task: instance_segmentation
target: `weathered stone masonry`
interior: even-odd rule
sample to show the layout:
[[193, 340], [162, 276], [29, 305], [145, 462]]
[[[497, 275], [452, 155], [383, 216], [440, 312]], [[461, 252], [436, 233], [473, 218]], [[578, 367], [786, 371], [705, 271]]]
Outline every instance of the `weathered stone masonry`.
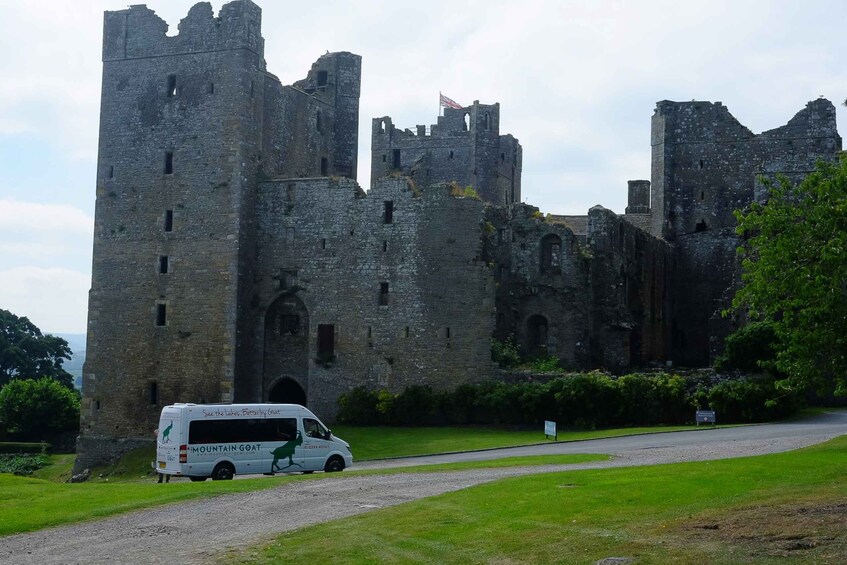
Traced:
[[[92, 281], [77, 470], [112, 459], [135, 445], [149, 445], [162, 406], [173, 402], [288, 401], [306, 404], [328, 419], [335, 415], [337, 396], [359, 385], [396, 392], [416, 383], [444, 388], [501, 376], [490, 360], [491, 339], [514, 338], [525, 355], [555, 356], [564, 367], [621, 370], [650, 363], [707, 364], [729, 327], [714, 315], [724, 306], [738, 277], [733, 211], [764, 195], [758, 175], [802, 178], [819, 158], [832, 159], [841, 148], [832, 103], [816, 99], [784, 126], [756, 136], [737, 122], [720, 103], [659, 101], [653, 119], [651, 180], [629, 181], [629, 205], [622, 216], [596, 205], [584, 216], [550, 216], [521, 201], [522, 148], [516, 137], [499, 133], [500, 104], [447, 108], [435, 125], [402, 131], [386, 116], [372, 120], [372, 179], [367, 194], [356, 182], [361, 58], [345, 52], [321, 55], [303, 79], [287, 87], [265, 69], [260, 9], [249, 0], [234, 0], [215, 16], [209, 3], [196, 4], [179, 24], [179, 35], [167, 37], [167, 24], [143, 5], [105, 14], [102, 94]], [[464, 197], [467, 185], [475, 189], [480, 199]]]

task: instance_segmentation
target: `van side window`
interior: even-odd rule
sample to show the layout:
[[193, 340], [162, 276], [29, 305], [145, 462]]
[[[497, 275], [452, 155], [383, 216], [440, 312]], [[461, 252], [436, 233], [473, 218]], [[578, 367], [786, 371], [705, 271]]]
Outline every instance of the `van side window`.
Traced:
[[189, 422], [189, 444], [213, 444], [270, 441], [286, 441], [296, 438], [296, 418], [279, 418], [277, 419], [232, 419], [210, 420], [198, 420]]
[[304, 417], [303, 422], [305, 433], [307, 437], [323, 439], [328, 439], [329, 435], [328, 431], [321, 423], [314, 419]]

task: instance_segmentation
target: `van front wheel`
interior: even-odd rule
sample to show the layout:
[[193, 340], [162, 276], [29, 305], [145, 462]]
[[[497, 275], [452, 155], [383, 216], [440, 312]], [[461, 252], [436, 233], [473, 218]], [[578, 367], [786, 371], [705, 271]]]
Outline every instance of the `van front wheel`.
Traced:
[[219, 463], [214, 469], [211, 476], [213, 480], [229, 480], [233, 479], [235, 473], [234, 469], [232, 465], [228, 463]]
[[345, 466], [342, 458], [338, 456], [333, 456], [326, 462], [324, 472], [339, 472], [343, 470]]

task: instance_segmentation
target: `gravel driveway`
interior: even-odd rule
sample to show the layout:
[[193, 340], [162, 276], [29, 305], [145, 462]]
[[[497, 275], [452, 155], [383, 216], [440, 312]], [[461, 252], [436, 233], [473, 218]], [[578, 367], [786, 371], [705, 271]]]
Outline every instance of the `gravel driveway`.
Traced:
[[269, 540], [282, 532], [471, 486], [505, 477], [567, 470], [629, 466], [718, 459], [781, 452], [817, 443], [847, 433], [847, 412], [836, 412], [802, 422], [660, 434], [459, 454], [444, 456], [363, 463], [355, 468], [383, 468], [464, 460], [473, 460], [541, 453], [609, 453], [615, 457], [610, 461], [571, 465], [407, 474], [357, 476], [343, 473], [319, 480], [302, 481], [259, 492], [229, 495], [134, 512], [107, 519], [0, 538], [0, 562], [20, 564], [179, 563], [215, 563], [226, 548], [242, 548]]

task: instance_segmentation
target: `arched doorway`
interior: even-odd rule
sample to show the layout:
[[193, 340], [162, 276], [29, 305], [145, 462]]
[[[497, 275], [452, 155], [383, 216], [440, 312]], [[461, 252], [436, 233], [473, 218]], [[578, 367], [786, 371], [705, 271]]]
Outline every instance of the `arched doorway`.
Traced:
[[307, 401], [305, 392], [301, 386], [294, 380], [290, 378], [282, 378], [271, 389], [268, 397], [268, 401], [274, 403], [287, 403], [305, 405]]
[[266, 313], [264, 326], [263, 385], [264, 396], [271, 401], [305, 404], [309, 378], [309, 315], [302, 300], [292, 294], [282, 295], [270, 305]]
[[544, 316], [537, 314], [530, 317], [527, 321], [527, 350], [531, 356], [538, 357], [546, 357], [548, 354], [548, 321]]

